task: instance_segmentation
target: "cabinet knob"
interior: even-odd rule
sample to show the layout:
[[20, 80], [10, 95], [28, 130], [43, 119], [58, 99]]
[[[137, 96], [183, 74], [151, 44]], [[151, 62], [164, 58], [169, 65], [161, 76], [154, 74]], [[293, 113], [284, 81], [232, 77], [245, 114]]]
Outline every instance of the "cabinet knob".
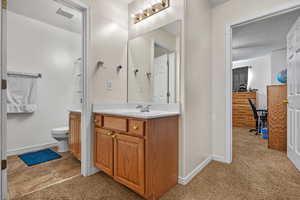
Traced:
[[140, 127], [137, 126], [133, 126], [133, 129], [136, 130]]
[[96, 119], [95, 118], [94, 123], [98, 123], [100, 121]]
[[113, 139], [117, 138], [117, 135], [112, 135], [112, 138], [115, 138]]
[[289, 104], [288, 103], [288, 99], [284, 100], [283, 99], [283, 103]]
[[108, 136], [110, 136], [114, 134], [112, 132], [108, 132], [107, 135]]

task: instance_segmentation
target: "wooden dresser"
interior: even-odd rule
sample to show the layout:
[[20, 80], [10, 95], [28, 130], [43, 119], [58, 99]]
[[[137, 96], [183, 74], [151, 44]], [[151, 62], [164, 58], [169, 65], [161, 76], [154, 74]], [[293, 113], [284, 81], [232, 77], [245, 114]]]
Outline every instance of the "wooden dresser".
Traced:
[[287, 98], [287, 86], [285, 85], [273, 85], [267, 87], [267, 91], [268, 101], [267, 99], [268, 107], [268, 119], [269, 137], [268, 146], [269, 148], [281, 151], [287, 151], [287, 105], [285, 101]]
[[81, 132], [81, 113], [77, 112], [70, 112], [69, 117], [69, 148], [71, 153], [79, 160], [81, 160], [81, 140], [80, 136]]
[[252, 109], [248, 101], [248, 99], [252, 99], [253, 103], [256, 104], [256, 92], [233, 92], [232, 106], [233, 108], [232, 112], [233, 122], [233, 127], [256, 128], [256, 123], [255, 118], [254, 118]]
[[139, 194], [146, 199], [156, 200], [177, 184], [178, 180], [178, 116], [173, 116], [151, 119], [142, 119], [116, 116], [112, 115], [96, 114], [94, 116], [95, 139], [94, 150], [94, 158], [95, 166], [110, 176], [116, 181], [126, 186]]

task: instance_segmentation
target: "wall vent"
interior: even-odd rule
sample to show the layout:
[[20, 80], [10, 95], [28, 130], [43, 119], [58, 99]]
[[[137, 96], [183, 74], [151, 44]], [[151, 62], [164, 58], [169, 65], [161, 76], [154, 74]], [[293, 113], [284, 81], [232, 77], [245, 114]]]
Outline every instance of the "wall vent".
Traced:
[[74, 15], [66, 11], [65, 11], [61, 8], [59, 8], [56, 13], [59, 15], [60, 15], [69, 19], [71, 19], [75, 16]]

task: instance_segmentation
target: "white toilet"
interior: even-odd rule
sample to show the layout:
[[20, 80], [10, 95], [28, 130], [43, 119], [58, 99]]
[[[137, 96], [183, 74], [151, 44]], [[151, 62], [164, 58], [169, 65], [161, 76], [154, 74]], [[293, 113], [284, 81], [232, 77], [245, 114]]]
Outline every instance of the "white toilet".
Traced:
[[61, 128], [56, 128], [52, 129], [51, 133], [53, 138], [59, 142], [58, 145], [58, 152], [67, 152], [68, 150], [68, 143], [69, 131], [69, 127], [59, 127]]

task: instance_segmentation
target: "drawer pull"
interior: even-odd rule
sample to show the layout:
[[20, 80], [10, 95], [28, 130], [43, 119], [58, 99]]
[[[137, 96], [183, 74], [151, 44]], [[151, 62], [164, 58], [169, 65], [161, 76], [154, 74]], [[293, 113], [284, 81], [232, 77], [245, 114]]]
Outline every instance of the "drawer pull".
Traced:
[[112, 132], [108, 132], [107, 135], [108, 136], [112, 136], [114, 134]]
[[137, 126], [133, 126], [133, 127], [134, 130], [138, 130], [139, 127]]

